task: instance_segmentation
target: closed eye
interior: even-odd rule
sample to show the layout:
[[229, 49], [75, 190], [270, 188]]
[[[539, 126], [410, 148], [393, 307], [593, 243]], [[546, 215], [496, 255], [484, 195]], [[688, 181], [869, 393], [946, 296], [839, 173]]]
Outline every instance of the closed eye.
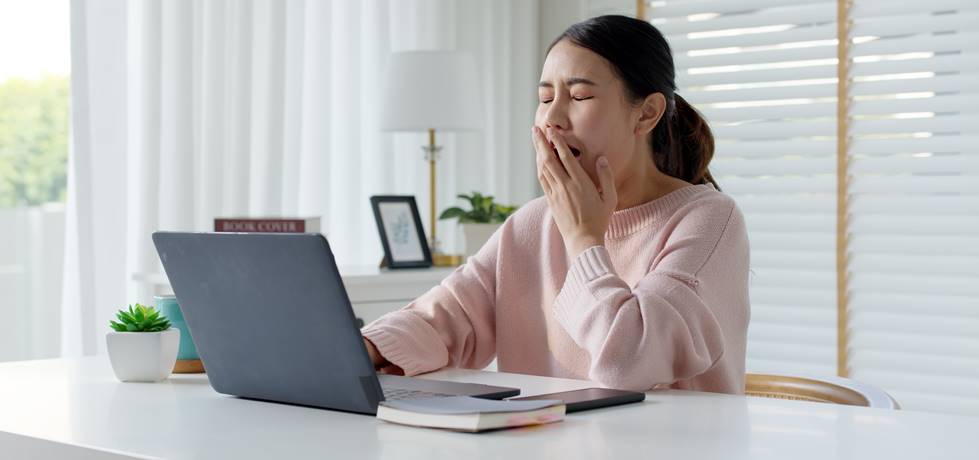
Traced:
[[[578, 101], [582, 101], [591, 99], [594, 97], [574, 97], [573, 100]], [[550, 103], [554, 100], [552, 99], [548, 100], [543, 100], [539, 103], [546, 104]]]

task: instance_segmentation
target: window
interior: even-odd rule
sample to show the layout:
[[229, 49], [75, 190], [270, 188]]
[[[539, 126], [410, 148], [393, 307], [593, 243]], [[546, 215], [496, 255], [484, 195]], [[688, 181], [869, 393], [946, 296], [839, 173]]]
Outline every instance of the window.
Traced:
[[885, 387], [907, 407], [979, 414], [979, 180], [979, 3], [968, 0], [934, 0], [926, 2], [855, 2], [850, 12], [848, 132], [849, 213], [848, 226], [850, 361], [852, 377]]
[[[677, 66], [678, 93], [700, 109], [711, 123], [718, 141], [713, 170], [721, 186], [738, 201], [746, 216], [752, 245], [752, 321], [749, 332], [748, 370], [831, 375], [838, 372], [888, 390], [905, 408], [979, 414], [979, 186], [979, 114], [979, 4], [966, 0], [936, 0], [928, 2], [855, 0], [842, 8], [837, 1], [791, 0], [745, 0], [741, 1], [654, 1], [646, 4], [645, 15], [668, 36]], [[848, 21], [839, 29], [839, 13]], [[838, 317], [845, 323], [841, 338]], [[836, 133], [846, 133], [839, 145]], [[839, 47], [840, 31], [847, 37]]]
[[69, 0], [39, 0], [28, 2], [0, 2], [0, 99], [0, 240], [5, 241], [0, 246], [0, 317], [0, 361], [58, 356], [59, 327], [64, 229], [64, 204], [66, 188], [69, 112]]
[[836, 375], [836, 130], [836, 0], [757, 10], [744, 2], [678, 2], [650, 8], [653, 21], [670, 41], [677, 69], [678, 93], [695, 105], [711, 123], [718, 144], [711, 170], [725, 192], [735, 197], [746, 216], [752, 249], [751, 275], [752, 318], [749, 334], [748, 369], [826, 375]]

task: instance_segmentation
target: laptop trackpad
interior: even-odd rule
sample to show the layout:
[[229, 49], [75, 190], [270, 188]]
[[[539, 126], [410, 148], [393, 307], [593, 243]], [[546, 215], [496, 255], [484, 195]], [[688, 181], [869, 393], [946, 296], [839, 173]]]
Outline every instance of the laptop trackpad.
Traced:
[[479, 384], [423, 379], [419, 378], [385, 374], [378, 374], [378, 378], [382, 387], [387, 388], [397, 388], [401, 389], [453, 395], [461, 395], [478, 397], [490, 399], [500, 399], [521, 394], [518, 388], [501, 387]]

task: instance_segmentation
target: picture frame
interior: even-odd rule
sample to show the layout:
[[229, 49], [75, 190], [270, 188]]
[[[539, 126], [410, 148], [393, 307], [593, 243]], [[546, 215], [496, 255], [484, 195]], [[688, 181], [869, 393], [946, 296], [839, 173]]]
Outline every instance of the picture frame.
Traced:
[[385, 255], [386, 267], [393, 269], [404, 268], [424, 268], [432, 266], [432, 257], [428, 242], [420, 219], [416, 201], [414, 195], [378, 195], [370, 198], [374, 216]]

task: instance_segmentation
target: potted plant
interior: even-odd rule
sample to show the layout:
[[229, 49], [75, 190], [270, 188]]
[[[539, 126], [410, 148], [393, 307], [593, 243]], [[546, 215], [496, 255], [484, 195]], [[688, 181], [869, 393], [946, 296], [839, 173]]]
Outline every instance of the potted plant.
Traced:
[[495, 203], [492, 196], [486, 196], [474, 191], [471, 195], [459, 194], [458, 198], [469, 201], [470, 209], [466, 210], [459, 207], [451, 207], [443, 211], [440, 216], [440, 220], [458, 218], [463, 231], [464, 237], [465, 256], [470, 256], [476, 253], [511, 214], [516, 211], [517, 206], [506, 206]]
[[137, 304], [128, 308], [118, 311], [116, 315], [119, 321], [110, 321], [110, 326], [113, 330], [106, 334], [107, 347], [111, 364], [116, 377], [122, 382], [157, 382], [166, 379], [174, 368], [179, 348], [180, 330], [171, 327], [170, 321], [152, 307]]

